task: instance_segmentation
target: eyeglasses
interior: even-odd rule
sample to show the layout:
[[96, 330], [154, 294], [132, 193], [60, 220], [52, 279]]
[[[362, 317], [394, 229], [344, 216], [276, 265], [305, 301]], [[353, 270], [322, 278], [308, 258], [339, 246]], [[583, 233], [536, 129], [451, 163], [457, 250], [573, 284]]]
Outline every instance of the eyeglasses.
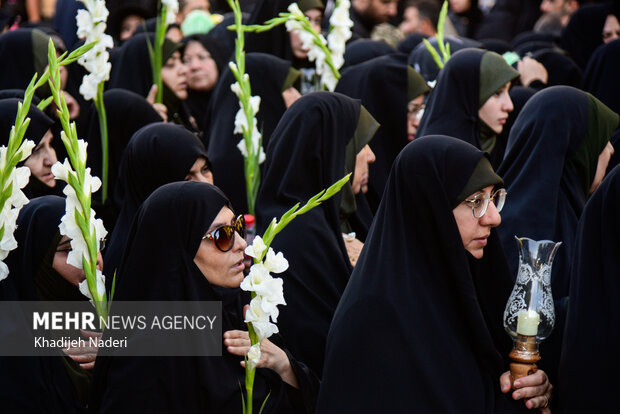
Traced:
[[473, 215], [476, 218], [481, 218], [486, 212], [490, 201], [493, 201], [495, 205], [498, 212], [500, 212], [504, 205], [507, 194], [507, 191], [503, 188], [502, 188], [495, 191], [491, 197], [488, 193], [482, 193], [476, 194], [473, 198], [464, 200], [468, 204], [471, 206]]
[[408, 112], [408, 117], [412, 118], [413, 117], [417, 117], [415, 118], [421, 119], [424, 113], [425, 109], [425, 104], [417, 104], [410, 102], [412, 103], [409, 103], [407, 108]]
[[246, 224], [243, 215], [239, 215], [235, 220], [232, 225], [223, 225], [204, 235], [201, 239], [209, 239], [214, 241], [215, 245], [220, 251], [225, 252], [231, 250], [235, 242], [235, 234], [238, 233], [244, 239], [246, 235]]

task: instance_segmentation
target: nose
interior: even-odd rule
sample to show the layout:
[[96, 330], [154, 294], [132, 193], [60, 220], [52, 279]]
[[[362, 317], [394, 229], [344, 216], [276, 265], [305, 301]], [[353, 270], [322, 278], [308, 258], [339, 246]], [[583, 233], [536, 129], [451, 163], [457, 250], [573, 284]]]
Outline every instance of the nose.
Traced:
[[506, 97], [503, 103], [502, 107], [504, 111], [508, 112], [508, 113], [513, 111], [514, 107], [514, 106], [509, 94], [507, 93], [506, 92]]
[[236, 232], [235, 242], [234, 245], [233, 250], [236, 251], [244, 251], [247, 246], [247, 243], [245, 239], [238, 233], [240, 232]]
[[485, 226], [491, 227], [491, 228], [499, 226], [501, 223], [501, 216], [496, 207], [494, 202], [490, 200], [487, 210], [483, 216], [479, 220], [480, 225]]
[[43, 162], [46, 167], [50, 167], [56, 163], [57, 162], [57, 158], [56, 153], [53, 147], [48, 147], [44, 153]]
[[388, 6], [388, 16], [392, 17], [396, 16], [397, 12], [397, 2], [393, 1], [394, 2], [390, 2]]
[[185, 75], [187, 72], [187, 67], [184, 63], [180, 62], [178, 67], [177, 72], [179, 75]]
[[367, 152], [367, 162], [370, 164], [375, 162], [376, 161], [376, 157], [375, 154], [369, 146], [369, 145], [366, 146]]
[[201, 182], [205, 183], [209, 183], [208, 179], [201, 173], [195, 174], [195, 177], [192, 178], [195, 178], [190, 181], [193, 181]]

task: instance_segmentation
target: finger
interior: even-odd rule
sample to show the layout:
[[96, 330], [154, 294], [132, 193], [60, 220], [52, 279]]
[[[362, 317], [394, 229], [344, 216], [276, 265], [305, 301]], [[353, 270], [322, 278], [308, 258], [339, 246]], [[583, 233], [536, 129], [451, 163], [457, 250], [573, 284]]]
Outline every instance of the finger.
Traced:
[[228, 346], [241, 347], [250, 347], [251, 345], [250, 341], [248, 338], [247, 340], [242, 338], [230, 338], [224, 340], [224, 345], [228, 347]]
[[533, 398], [538, 396], [542, 396], [546, 390], [546, 386], [540, 385], [541, 386], [528, 387], [522, 388], [515, 391], [512, 395], [514, 400]]
[[523, 388], [533, 386], [537, 386], [542, 385], [547, 383], [547, 377], [543, 370], [539, 370], [535, 373], [518, 379], [514, 382], [515, 389]]
[[543, 408], [547, 406], [548, 406], [549, 402], [548, 397], [544, 396], [539, 396], [529, 399], [525, 401], [525, 404], [528, 409]]
[[231, 331], [226, 331], [224, 334], [224, 338], [226, 339], [247, 338], [249, 339], [249, 335], [247, 331], [235, 330], [229, 330]]
[[502, 393], [506, 393], [510, 391], [511, 387], [510, 371], [508, 371], [503, 373], [500, 377], [500, 386]]
[[80, 364], [81, 367], [86, 370], [91, 370], [93, 369], [95, 365], [95, 361], [93, 361], [88, 363], [82, 364]]
[[551, 414], [551, 411], [549, 407], [544, 408], [540, 409], [540, 414]]
[[247, 352], [249, 352], [250, 347], [246, 346], [242, 347], [237, 347], [229, 346], [231, 347], [227, 347], [227, 351], [231, 354], [239, 356], [243, 356], [247, 354]]
[[157, 89], [158, 89], [156, 84], [153, 84], [146, 98], [146, 99], [150, 104], [154, 104], [157, 93]]
[[69, 355], [74, 361], [81, 364], [84, 363], [88, 363], [94, 361], [96, 358], [96, 354], [83, 354], [81, 355]]
[[102, 332], [97, 332], [85, 330], [80, 330], [81, 333], [83, 337], [88, 338], [99, 338], [102, 336]]

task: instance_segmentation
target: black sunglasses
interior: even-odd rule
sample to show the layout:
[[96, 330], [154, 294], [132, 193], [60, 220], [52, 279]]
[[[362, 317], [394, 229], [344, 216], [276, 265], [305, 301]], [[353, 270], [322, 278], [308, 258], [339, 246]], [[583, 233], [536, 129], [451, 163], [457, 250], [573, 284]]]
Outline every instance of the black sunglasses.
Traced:
[[238, 233], [241, 237], [245, 239], [246, 233], [246, 223], [243, 215], [239, 215], [234, 221], [232, 225], [223, 225], [204, 235], [201, 239], [209, 239], [213, 240], [216, 246], [220, 251], [225, 252], [231, 250], [235, 242], [235, 234]]

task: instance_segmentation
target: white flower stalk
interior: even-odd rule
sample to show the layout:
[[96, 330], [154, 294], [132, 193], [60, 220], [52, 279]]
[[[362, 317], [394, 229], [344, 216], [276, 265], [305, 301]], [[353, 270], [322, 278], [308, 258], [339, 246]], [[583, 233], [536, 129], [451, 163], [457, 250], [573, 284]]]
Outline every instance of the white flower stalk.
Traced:
[[107, 122], [105, 107], [103, 101], [103, 84], [109, 80], [111, 69], [108, 50], [114, 47], [112, 36], [105, 34], [105, 31], [109, 13], [105, 4], [105, 0], [80, 0], [86, 8], [78, 11], [76, 18], [78, 28], [77, 33], [78, 37], [88, 43], [94, 43], [94, 47], [80, 57], [78, 61], [89, 73], [84, 76], [78, 92], [87, 100], [93, 100], [98, 113], [102, 148], [103, 183], [102, 200], [105, 204], [107, 197], [108, 165], [108, 145]]
[[176, 17], [179, 11], [179, 5], [178, 0], [161, 0], [162, 6], [165, 6], [165, 22], [166, 26], [167, 26], [176, 22]]
[[100, 318], [107, 318], [109, 306], [105, 289], [105, 278], [96, 267], [99, 248], [99, 241], [104, 239], [107, 233], [101, 220], [95, 218], [95, 213], [91, 206], [92, 193], [98, 190], [102, 182], [96, 177], [91, 176], [90, 169], [86, 167], [87, 155], [87, 144], [82, 140], [78, 140], [75, 122], [70, 122], [69, 113], [64, 96], [60, 89], [60, 74], [53, 44], [51, 40], [48, 49], [48, 59], [51, 76], [49, 82], [54, 102], [58, 109], [58, 115], [62, 125], [61, 138], [69, 157], [62, 163], [58, 162], [52, 166], [52, 172], [57, 180], [68, 182], [63, 191], [66, 196], [65, 213], [59, 226], [60, 233], [70, 238], [72, 250], [68, 255], [67, 263], [85, 271], [86, 287], [83, 283], [80, 289], [85, 295], [86, 288]]
[[235, 31], [237, 36], [235, 43], [235, 62], [230, 62], [229, 67], [235, 78], [236, 82], [231, 85], [231, 90], [238, 98], [240, 108], [235, 116], [234, 129], [234, 134], [242, 134], [242, 138], [237, 146], [244, 159], [244, 172], [246, 184], [246, 195], [249, 213], [255, 216], [255, 206], [260, 180], [260, 174], [259, 165], [264, 162], [266, 157], [262, 145], [262, 135], [258, 128], [258, 122], [256, 118], [262, 99], [258, 96], [252, 96], [249, 76], [245, 71], [244, 32], [245, 28], [242, 24], [242, 15], [238, 0], [227, 0], [234, 13], [235, 23], [232, 27]]
[[344, 55], [346, 43], [351, 37], [353, 24], [349, 14], [350, 4], [350, 0], [338, 0], [329, 21], [330, 23], [330, 27], [327, 38], [328, 46], [332, 54], [333, 62], [337, 69], [340, 69], [344, 63]]

